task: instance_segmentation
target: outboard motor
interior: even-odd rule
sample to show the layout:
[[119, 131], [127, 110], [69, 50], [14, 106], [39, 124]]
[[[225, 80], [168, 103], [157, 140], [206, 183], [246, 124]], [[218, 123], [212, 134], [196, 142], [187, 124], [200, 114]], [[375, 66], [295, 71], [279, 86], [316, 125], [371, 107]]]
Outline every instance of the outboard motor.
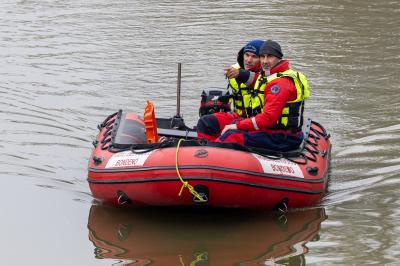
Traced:
[[231, 97], [229, 90], [222, 88], [207, 88], [205, 89], [204, 89], [201, 95], [201, 102], [199, 111], [199, 115], [200, 117], [204, 115], [210, 114], [218, 112], [229, 112], [231, 109], [231, 105], [229, 101]]

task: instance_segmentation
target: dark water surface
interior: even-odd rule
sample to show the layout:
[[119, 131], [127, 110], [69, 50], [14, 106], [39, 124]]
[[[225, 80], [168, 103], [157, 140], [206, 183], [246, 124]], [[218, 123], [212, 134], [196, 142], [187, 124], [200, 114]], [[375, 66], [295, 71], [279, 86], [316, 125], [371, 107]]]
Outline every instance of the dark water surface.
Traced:
[[[87, 1], [5, 0], [0, 3], [0, 176], [2, 183], [0, 191], [0, 231], [1, 265], [270, 265], [282, 263], [293, 265], [327, 265], [396, 264], [400, 259], [400, 123], [398, 94], [400, 81], [400, 2], [388, 0], [376, 1], [328, 1], [312, 0], [270, 1], [266, 4], [250, 1]], [[199, 213], [154, 210], [131, 212], [93, 205], [86, 180], [88, 159], [98, 124], [108, 115], [119, 109], [142, 113], [146, 100], [153, 100], [159, 116], [168, 117], [175, 113], [176, 64], [182, 61], [182, 112], [187, 123], [192, 126], [196, 122], [201, 90], [208, 86], [226, 87], [222, 67], [234, 63], [237, 52], [245, 42], [253, 38], [274, 39], [281, 43], [285, 56], [291, 60], [293, 68], [303, 71], [309, 78], [313, 94], [307, 105], [307, 114], [323, 124], [331, 132], [333, 145], [331, 181], [328, 194], [318, 208], [289, 214], [284, 217], [234, 212]]]

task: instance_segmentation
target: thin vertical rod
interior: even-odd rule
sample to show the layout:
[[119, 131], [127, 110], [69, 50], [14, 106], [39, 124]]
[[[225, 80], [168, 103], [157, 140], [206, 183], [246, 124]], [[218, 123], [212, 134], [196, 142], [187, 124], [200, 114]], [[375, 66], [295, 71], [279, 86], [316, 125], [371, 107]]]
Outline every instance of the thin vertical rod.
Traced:
[[177, 85], [177, 111], [176, 116], [179, 117], [180, 117], [180, 101], [181, 85], [181, 63], [178, 63], [178, 68]]

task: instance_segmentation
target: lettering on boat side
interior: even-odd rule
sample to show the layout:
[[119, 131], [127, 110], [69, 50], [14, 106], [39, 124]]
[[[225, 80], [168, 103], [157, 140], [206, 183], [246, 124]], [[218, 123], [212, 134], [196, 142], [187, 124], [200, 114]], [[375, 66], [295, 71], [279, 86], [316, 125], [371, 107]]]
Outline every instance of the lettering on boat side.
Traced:
[[117, 153], [112, 156], [107, 163], [106, 167], [104, 168], [121, 167], [142, 166], [143, 166], [145, 162], [152, 152], [152, 151], [145, 153], [139, 154], [133, 153], [130, 151], [126, 151], [118, 153]]
[[295, 163], [283, 158], [274, 160], [275, 159], [270, 159], [259, 155], [257, 154], [253, 154], [253, 155], [260, 163], [263, 169], [264, 173], [272, 174], [277, 175], [287, 176], [300, 178], [304, 178], [303, 172], [301, 170], [299, 166]]

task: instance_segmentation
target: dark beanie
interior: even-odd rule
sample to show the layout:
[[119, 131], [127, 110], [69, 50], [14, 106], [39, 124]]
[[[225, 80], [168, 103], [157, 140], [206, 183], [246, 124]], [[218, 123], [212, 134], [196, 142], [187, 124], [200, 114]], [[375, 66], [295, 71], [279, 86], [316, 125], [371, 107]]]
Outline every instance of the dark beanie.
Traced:
[[280, 46], [279, 43], [276, 42], [271, 40], [266, 40], [261, 47], [259, 55], [266, 54], [275, 56], [279, 58], [280, 60], [283, 56], [283, 54]]
[[247, 43], [243, 48], [243, 53], [249, 52], [253, 53], [257, 55], [259, 55], [260, 49], [264, 42], [265, 41], [256, 39]]

